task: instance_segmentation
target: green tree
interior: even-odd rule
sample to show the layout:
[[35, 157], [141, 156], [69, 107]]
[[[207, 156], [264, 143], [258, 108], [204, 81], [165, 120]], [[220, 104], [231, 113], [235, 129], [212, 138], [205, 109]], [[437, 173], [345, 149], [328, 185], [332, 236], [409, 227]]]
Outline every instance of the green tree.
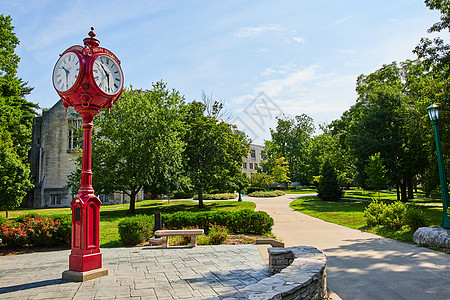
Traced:
[[275, 182], [272, 176], [266, 173], [252, 173], [251, 176], [251, 185], [259, 188], [262, 190], [263, 190]]
[[0, 148], [0, 210], [6, 211], [6, 216], [8, 219], [8, 211], [17, 207], [21, 204], [23, 198], [26, 194], [28, 190], [32, 188], [32, 185], [29, 179], [29, 170], [16, 155], [1, 147]]
[[321, 168], [321, 172], [319, 182], [317, 189], [318, 195], [317, 195], [321, 200], [328, 201], [339, 201], [343, 195], [343, 191], [339, 184], [339, 183], [336, 171], [328, 158], [323, 164]]
[[[306, 163], [307, 159], [307, 146], [312, 134], [314, 131], [314, 126], [312, 118], [304, 114], [292, 118], [285, 116], [277, 118], [277, 125], [275, 129], [271, 129], [272, 142], [271, 147], [267, 147], [265, 150], [269, 162], [274, 163], [276, 158], [285, 157], [289, 166], [289, 176], [292, 181], [296, 181], [304, 183], [308, 182], [308, 171]], [[270, 169], [274, 166], [272, 165]]]
[[187, 128], [184, 140], [186, 144], [184, 154], [185, 170], [198, 196], [200, 208], [204, 207], [203, 200], [203, 191], [208, 189], [219, 188], [230, 185], [241, 172], [243, 158], [246, 156], [249, 150], [249, 142], [245, 135], [238, 131], [235, 126], [227, 123], [217, 118], [217, 114], [209, 115], [206, 109], [206, 105], [202, 103], [194, 101], [188, 105], [188, 110], [186, 114], [185, 121]]
[[291, 182], [289, 176], [288, 177], [289, 171], [289, 166], [284, 157], [281, 157], [276, 159], [276, 163], [274, 167], [272, 169], [270, 174], [275, 182], [282, 184], [282, 183], [287, 184]]
[[[98, 115], [95, 120], [95, 130], [92, 136], [92, 155], [93, 187], [96, 192], [105, 194], [122, 191], [130, 197], [129, 213], [135, 214], [135, 203], [137, 194], [144, 188], [168, 193], [177, 186], [177, 182], [182, 166], [181, 162], [183, 146], [182, 136], [184, 126], [182, 122], [182, 118], [185, 105], [183, 97], [175, 90], [170, 91], [164, 82], [156, 82], [151, 91], [125, 89], [121, 97], [115, 104], [109, 113], [106, 112]], [[79, 182], [79, 174], [81, 166], [81, 158], [79, 158], [77, 170], [68, 178], [73, 181], [68, 184], [72, 186]]]
[[[2, 170], [2, 180], [0, 192], [0, 209], [10, 209], [19, 205], [27, 191], [33, 187], [29, 180], [29, 166], [27, 162], [28, 152], [31, 145], [31, 136], [32, 124], [35, 113], [36, 105], [30, 102], [26, 101], [25, 96], [31, 92], [32, 88], [28, 87], [26, 82], [16, 76], [20, 57], [15, 53], [15, 49], [20, 42], [13, 31], [12, 18], [9, 16], [0, 15], [0, 152], [5, 159], [0, 159], [0, 167]], [[3, 173], [5, 169], [11, 172]], [[16, 190], [14, 193], [11, 188]]]
[[380, 190], [387, 187], [388, 181], [386, 175], [387, 171], [383, 165], [383, 161], [379, 152], [369, 157], [369, 160], [365, 168], [365, 170], [367, 177], [366, 183], [369, 187], [374, 189], [378, 191], [379, 200], [380, 198]]

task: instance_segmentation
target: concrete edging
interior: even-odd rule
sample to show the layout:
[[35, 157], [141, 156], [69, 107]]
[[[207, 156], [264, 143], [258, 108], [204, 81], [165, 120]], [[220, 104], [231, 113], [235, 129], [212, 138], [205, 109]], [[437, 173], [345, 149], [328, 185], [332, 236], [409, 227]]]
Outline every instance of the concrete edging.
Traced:
[[299, 247], [281, 248], [269, 248], [269, 268], [273, 276], [263, 279], [257, 283], [248, 286], [236, 292], [232, 292], [220, 295], [220, 299], [319, 299], [323, 299], [326, 295], [326, 256], [315, 247], [300, 246]]

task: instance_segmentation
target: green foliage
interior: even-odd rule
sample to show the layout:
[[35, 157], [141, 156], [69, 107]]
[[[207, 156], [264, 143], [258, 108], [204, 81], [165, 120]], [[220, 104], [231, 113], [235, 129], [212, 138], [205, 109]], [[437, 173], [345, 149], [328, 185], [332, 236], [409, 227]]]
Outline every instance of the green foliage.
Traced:
[[426, 227], [430, 225], [430, 220], [421, 207], [418, 206], [413, 204], [409, 204], [406, 209], [405, 218], [405, 225], [407, 225], [412, 231], [416, 231], [418, 228], [422, 227]]
[[62, 244], [68, 246], [70, 246], [71, 242], [72, 226], [72, 215], [70, 214], [62, 214], [60, 215], [54, 215], [50, 216], [56, 221], [54, 222], [59, 221], [60, 225], [57, 231], [53, 234], [55, 239], [58, 244]]
[[15, 154], [4, 148], [0, 148], [0, 210], [10, 210], [17, 207], [21, 204], [23, 197], [26, 195], [27, 191], [33, 187], [29, 179], [29, 167], [22, 162]]
[[208, 106], [202, 103], [194, 101], [188, 105], [188, 110], [185, 116], [185, 124], [187, 124], [187, 129], [184, 137], [185, 147], [184, 155], [185, 169], [190, 180], [194, 188], [198, 195], [199, 203], [199, 208], [204, 207], [203, 200], [203, 191], [229, 185], [234, 182], [241, 173], [242, 163], [243, 158], [247, 155], [249, 147], [249, 140], [243, 132], [238, 131], [236, 126], [227, 123], [219, 118], [222, 107], [219, 105], [212, 105], [212, 110], [208, 112]]
[[209, 243], [213, 245], [219, 245], [226, 241], [228, 237], [228, 230], [225, 226], [217, 225], [215, 222], [214, 224], [210, 224], [209, 233], [208, 232]]
[[0, 210], [9, 210], [18, 206], [21, 202], [23, 197], [32, 187], [29, 177], [30, 170], [29, 166], [26, 162], [31, 143], [31, 128], [37, 105], [30, 102], [26, 101], [25, 96], [31, 92], [32, 88], [26, 86], [27, 84], [20, 78], [16, 77], [18, 66], [20, 59], [18, 55], [14, 53], [19, 41], [13, 31], [12, 18], [1, 14], [0, 17]]
[[[203, 199], [206, 200], [225, 200], [234, 199], [236, 198], [236, 194], [234, 193], [220, 193], [218, 194], [203, 194]], [[198, 195], [195, 195], [193, 199], [196, 200], [198, 200]]]
[[280, 190], [275, 190], [273, 191], [256, 191], [249, 194], [249, 196], [254, 197], [274, 197], [286, 195], [284, 194], [286, 193]]
[[186, 199], [193, 198], [194, 194], [194, 192], [188, 191], [187, 192], [183, 191], [175, 191], [173, 194], [172, 198], [175, 199]]
[[285, 158], [281, 157], [276, 159], [275, 166], [274, 165], [270, 173], [274, 181], [281, 184], [282, 183], [289, 183], [291, 182], [289, 176], [288, 177], [289, 171], [289, 166]]
[[385, 210], [386, 204], [383, 202], [379, 202], [375, 199], [368, 205], [364, 212], [364, 215], [366, 219], [367, 223], [367, 225], [371, 227], [379, 225], [382, 225], [382, 221], [383, 222], [381, 218], [384, 210]]
[[125, 218], [119, 222], [118, 227], [120, 238], [122, 243], [126, 246], [133, 246], [142, 243], [147, 240], [152, 236], [154, 225], [154, 220], [151, 216], [143, 215], [135, 215], [137, 216], [129, 217]]
[[271, 175], [264, 173], [252, 173], [251, 176], [251, 182], [252, 186], [257, 187], [262, 190], [266, 188], [275, 182], [273, 177]]
[[381, 189], [386, 188], [388, 182], [386, 175], [387, 171], [384, 166], [382, 158], [380, 157], [380, 153], [377, 153], [369, 157], [369, 160], [365, 168], [365, 171], [367, 176], [366, 185], [376, 190], [380, 190]]
[[216, 224], [227, 227], [232, 233], [246, 233], [263, 234], [271, 231], [273, 224], [273, 220], [270, 216], [263, 212], [255, 212], [248, 209], [241, 210], [228, 212], [229, 211], [203, 212], [178, 212], [171, 214], [163, 214], [162, 217], [164, 227], [168, 229], [179, 229], [188, 226], [197, 226], [204, 229], [207, 234], [209, 230], [209, 224]]
[[2, 216], [0, 216], [0, 225], [6, 222], [8, 220]]
[[393, 230], [398, 230], [405, 224], [406, 206], [401, 201], [397, 201], [388, 205], [382, 202], [374, 200], [366, 209], [364, 213], [367, 221], [367, 225], [372, 227], [380, 225]]
[[289, 178], [293, 181], [298, 181], [303, 183], [307, 183], [307, 179], [308, 167], [306, 163], [308, 154], [307, 151], [307, 146], [314, 131], [314, 126], [312, 118], [304, 114], [292, 118], [285, 116], [277, 117], [277, 125], [275, 129], [271, 129], [271, 133], [272, 141], [266, 141], [265, 148], [267, 162], [262, 163], [263, 171], [270, 171], [276, 164], [276, 158], [285, 157], [288, 163], [289, 169]]
[[321, 175], [317, 189], [318, 195], [317, 195], [321, 200], [328, 201], [339, 201], [343, 195], [343, 191], [339, 184], [336, 171], [330, 161], [331, 160], [326, 160], [321, 168]]

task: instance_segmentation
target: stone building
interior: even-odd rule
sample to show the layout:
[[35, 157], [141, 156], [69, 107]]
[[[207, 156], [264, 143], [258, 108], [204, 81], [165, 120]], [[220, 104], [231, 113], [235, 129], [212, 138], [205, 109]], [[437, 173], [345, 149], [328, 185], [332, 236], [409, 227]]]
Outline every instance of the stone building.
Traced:
[[[35, 186], [29, 193], [22, 203], [23, 206], [32, 207], [68, 207], [77, 191], [72, 191], [71, 188], [66, 187], [67, 177], [71, 172], [75, 170], [73, 159], [77, 156], [81, 155], [82, 144], [82, 140], [76, 138], [74, 134], [76, 128], [82, 127], [82, 117], [71, 107], [65, 110], [62, 99], [53, 106], [48, 110], [43, 111], [41, 116], [35, 117], [33, 122], [32, 137], [32, 146], [30, 154], [31, 174], [33, 182]], [[129, 197], [123, 193], [116, 193], [109, 195], [98, 195], [103, 204], [117, 204], [129, 202]], [[142, 200], [143, 193], [138, 195], [137, 200]]]
[[264, 146], [254, 144], [250, 144], [250, 150], [248, 154], [248, 157], [244, 158], [244, 159], [242, 167], [242, 172], [246, 174], [250, 178], [252, 173], [257, 173], [257, 172], [261, 167], [261, 163], [265, 158], [264, 150]]

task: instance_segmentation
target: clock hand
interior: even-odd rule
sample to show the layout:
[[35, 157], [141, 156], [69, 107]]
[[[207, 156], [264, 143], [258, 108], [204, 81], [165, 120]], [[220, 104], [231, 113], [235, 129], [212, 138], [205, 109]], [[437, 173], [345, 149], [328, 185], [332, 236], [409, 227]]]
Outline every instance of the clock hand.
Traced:
[[110, 91], [110, 83], [109, 76], [110, 76], [109, 74], [103, 66], [102, 64], [101, 66], [104, 71], [107, 78], [108, 92]]
[[70, 72], [69, 69], [71, 68], [67, 69], [63, 66], [60, 67], [65, 71], [66, 75], [66, 83], [65, 81], [66, 85], [66, 89], [68, 89], [68, 77]]

